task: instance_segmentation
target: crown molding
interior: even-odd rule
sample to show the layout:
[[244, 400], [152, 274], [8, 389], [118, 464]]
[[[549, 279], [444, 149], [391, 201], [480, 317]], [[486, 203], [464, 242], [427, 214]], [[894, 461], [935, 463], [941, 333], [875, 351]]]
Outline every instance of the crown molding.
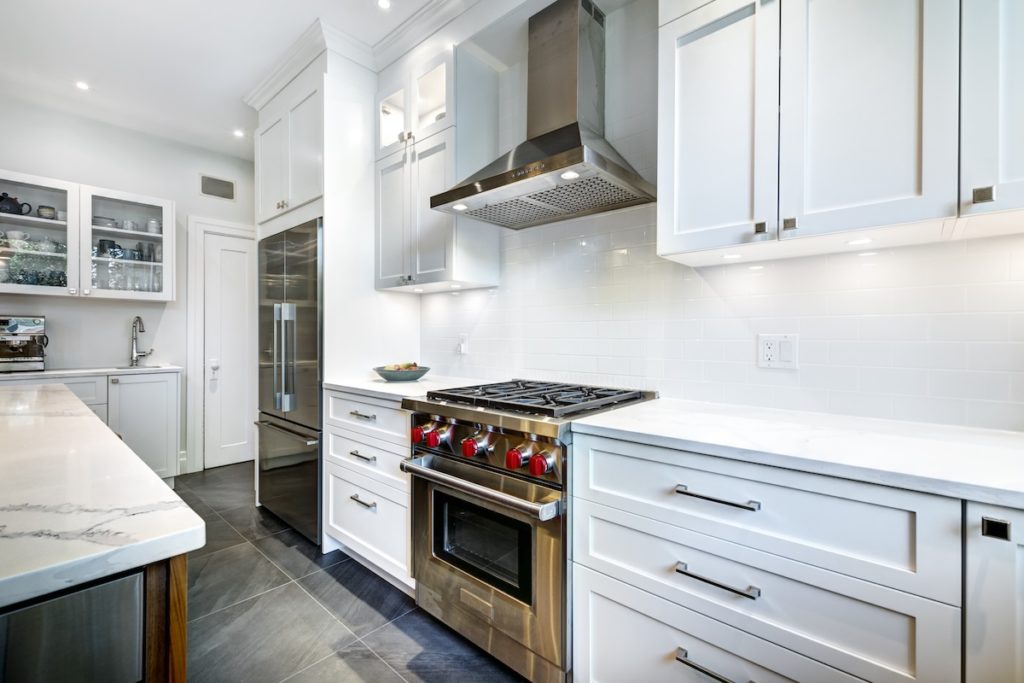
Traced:
[[296, 41], [269, 75], [253, 88], [243, 99], [245, 103], [257, 111], [261, 109], [295, 77], [321, 54], [328, 49], [376, 72], [376, 65], [372, 48], [365, 43], [317, 19]]
[[372, 47], [378, 71], [396, 60], [458, 16], [476, 4], [480, 0], [431, 0]]

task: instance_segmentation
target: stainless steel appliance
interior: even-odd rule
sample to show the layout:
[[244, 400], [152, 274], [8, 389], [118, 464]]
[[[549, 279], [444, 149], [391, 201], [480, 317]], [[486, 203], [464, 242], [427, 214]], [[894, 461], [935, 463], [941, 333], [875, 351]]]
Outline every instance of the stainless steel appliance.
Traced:
[[413, 457], [401, 465], [412, 477], [412, 552], [417, 604], [533, 682], [565, 681], [571, 668], [568, 608], [569, 587], [566, 505], [567, 470], [571, 419], [654, 397], [641, 391], [518, 380], [427, 393], [427, 398], [404, 399], [403, 408], [413, 411], [412, 428]]
[[40, 371], [45, 369], [45, 350], [48, 344], [48, 338], [45, 333], [45, 317], [41, 316], [22, 317], [6, 316], [0, 318], [0, 372]]
[[321, 539], [321, 448], [321, 398], [322, 370], [322, 219], [317, 219], [262, 240], [259, 246], [259, 437], [258, 502], [319, 546]]
[[529, 38], [527, 96], [527, 140], [453, 188], [431, 197], [431, 208], [449, 213], [468, 216], [509, 228], [519, 229], [655, 201], [655, 191], [605, 139], [604, 83], [605, 77], [605, 54], [604, 13], [590, 0], [557, 0], [529, 19]]

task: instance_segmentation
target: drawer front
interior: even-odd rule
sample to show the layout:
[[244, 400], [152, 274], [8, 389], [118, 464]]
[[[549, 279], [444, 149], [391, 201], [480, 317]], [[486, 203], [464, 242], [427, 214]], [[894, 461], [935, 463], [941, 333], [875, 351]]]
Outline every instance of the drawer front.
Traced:
[[325, 424], [353, 430], [359, 433], [401, 445], [410, 445], [411, 413], [400, 408], [400, 403], [386, 401], [337, 392], [327, 392]]
[[93, 376], [58, 378], [52, 378], [48, 379], [42, 378], [7, 380], [0, 382], [0, 386], [24, 386], [50, 384], [63, 384], [83, 402], [88, 405], [102, 405], [107, 403], [107, 377], [103, 375]]
[[931, 495], [675, 450], [579, 434], [573, 448], [573, 480], [575, 496], [805, 563], [958, 606], [961, 599], [961, 501]]
[[953, 683], [960, 681], [960, 609], [653, 520], [579, 499], [573, 499], [574, 561], [856, 676], [880, 683], [922, 682]]
[[642, 681], [646, 683], [706, 683], [713, 680], [766, 683], [800, 681], [806, 683], [853, 683], [861, 680], [827, 666], [574, 563], [573, 567], [574, 589], [574, 679], [582, 681]]
[[328, 461], [337, 463], [388, 485], [404, 491], [409, 491], [409, 476], [400, 470], [400, 463], [411, 454], [408, 446], [403, 447], [388, 442], [384, 442], [331, 426], [326, 429], [327, 447], [325, 454]]
[[408, 494], [379, 483], [328, 461], [325, 465], [325, 525], [329, 534], [389, 573], [404, 580], [408, 579], [409, 553]]

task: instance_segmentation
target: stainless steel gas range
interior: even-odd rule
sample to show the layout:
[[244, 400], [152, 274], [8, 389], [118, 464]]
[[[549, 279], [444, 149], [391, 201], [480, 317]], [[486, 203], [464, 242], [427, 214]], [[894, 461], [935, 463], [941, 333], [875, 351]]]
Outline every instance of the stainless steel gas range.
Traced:
[[429, 392], [426, 398], [404, 399], [403, 408], [413, 411], [412, 426], [413, 457], [401, 466], [412, 475], [412, 566], [418, 605], [533, 682], [564, 682], [571, 668], [570, 651], [567, 495], [571, 419], [654, 398], [651, 392], [532, 381], [514, 381]]

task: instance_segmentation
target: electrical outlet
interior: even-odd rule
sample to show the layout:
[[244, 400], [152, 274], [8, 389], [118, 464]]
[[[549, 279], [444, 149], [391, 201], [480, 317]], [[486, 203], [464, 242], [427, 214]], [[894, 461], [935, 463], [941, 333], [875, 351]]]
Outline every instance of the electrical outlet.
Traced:
[[780, 369], [799, 369], [798, 359], [799, 341], [799, 334], [759, 334], [757, 348], [757, 367]]
[[465, 355], [469, 353], [469, 333], [463, 333], [459, 335], [459, 342], [457, 348], [457, 353], [460, 355]]

